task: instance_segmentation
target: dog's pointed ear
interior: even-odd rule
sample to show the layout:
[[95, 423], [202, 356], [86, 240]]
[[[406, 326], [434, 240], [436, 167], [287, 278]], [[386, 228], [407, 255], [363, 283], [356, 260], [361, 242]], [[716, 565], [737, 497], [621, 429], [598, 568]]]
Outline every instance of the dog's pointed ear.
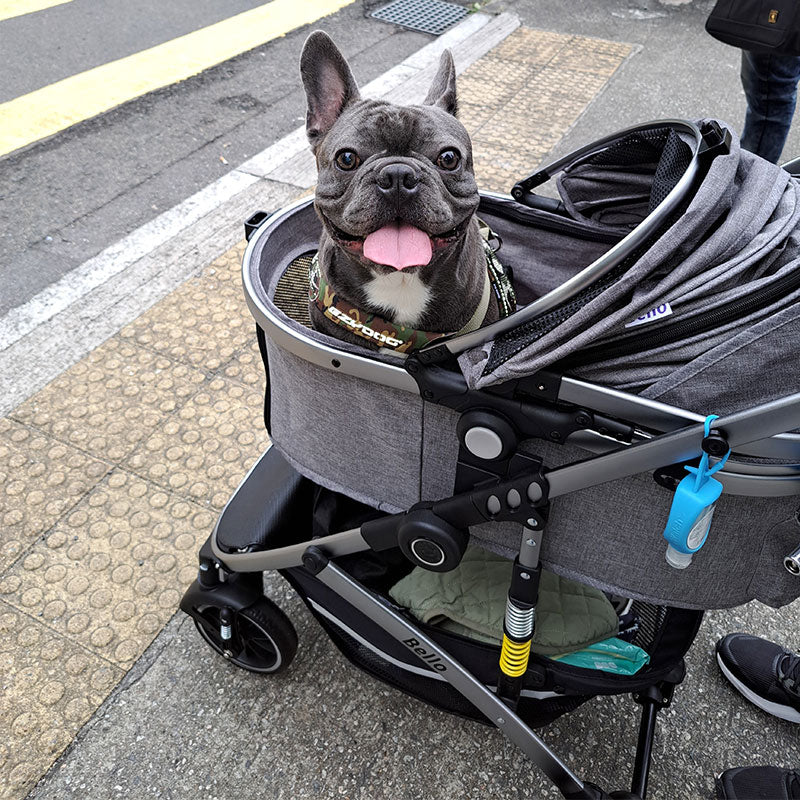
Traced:
[[425, 105], [433, 105], [441, 108], [452, 115], [457, 115], [456, 74], [452, 53], [449, 49], [445, 49], [441, 56], [438, 70], [430, 89], [424, 101]]
[[360, 98], [358, 88], [347, 62], [329, 36], [321, 31], [314, 31], [306, 41], [300, 58], [300, 69], [307, 99], [306, 132], [313, 151], [318, 142], [331, 128], [346, 106]]

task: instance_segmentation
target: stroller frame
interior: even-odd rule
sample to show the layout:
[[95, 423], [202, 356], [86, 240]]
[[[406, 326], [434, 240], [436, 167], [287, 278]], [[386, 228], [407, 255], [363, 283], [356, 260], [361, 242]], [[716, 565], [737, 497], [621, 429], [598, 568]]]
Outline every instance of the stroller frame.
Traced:
[[[468, 527], [487, 522], [516, 522], [523, 526], [514, 572], [537, 570], [551, 499], [648, 470], [662, 486], [674, 489], [685, 465], [704, 453], [719, 458], [731, 449], [732, 455], [718, 476], [726, 493], [760, 497], [800, 495], [800, 436], [785, 432], [800, 428], [800, 392], [716, 420], [707, 436], [702, 415], [546, 371], [482, 391], [469, 389], [461, 374], [442, 367], [442, 360], [478, 343], [474, 336], [492, 336], [479, 330], [466, 345], [452, 340], [408, 357], [404, 368], [329, 347], [288, 327], [283, 320], [257, 301], [245, 269], [246, 298], [258, 325], [259, 343], [265, 353], [264, 334], [294, 355], [324, 368], [406, 391], [459, 412], [460, 454], [454, 495], [431, 502], [422, 502], [405, 511], [369, 520], [352, 529], [272, 547], [272, 533], [293, 527], [304, 480], [274, 447], [270, 447], [246, 476], [223, 511], [212, 534], [199, 552], [200, 574], [180, 603], [215, 650], [234, 660], [250, 647], [240, 616], [263, 598], [262, 572], [301, 569], [331, 590], [419, 659], [419, 672], [447, 682], [537, 765], [567, 798], [645, 798], [657, 710], [669, 704], [675, 686], [683, 680], [684, 664], [636, 687], [633, 697], [643, 706], [631, 791], [610, 792], [578, 778], [515, 711], [521, 684], [509, 686], [500, 674], [496, 689], [476, 677], [460, 660], [379, 595], [348, 574], [334, 559], [365, 551], [399, 549], [417, 566], [443, 571], [457, 567], [469, 536]], [[541, 461], [517, 450], [521, 441], [532, 438], [579, 444], [595, 456], [548, 471]], [[689, 190], [691, 180], [686, 180], [637, 228], [637, 236], [646, 236]], [[277, 660], [263, 668], [239, 664], [256, 671], [275, 672], [294, 656], [290, 645], [284, 653], [275, 628], [261, 625], [261, 635], [277, 653]], [[245, 224], [249, 243], [244, 263], [252, 253], [256, 233], [279, 223], [282, 215], [310, 200], [304, 200], [270, 217], [261, 213]], [[529, 190], [559, 169], [559, 161], [514, 187], [531, 206], [539, 200]], [[592, 267], [593, 275], [609, 269], [631, 252], [627, 245]], [[800, 546], [783, 560], [788, 571], [800, 575]], [[767, 464], [736, 460], [738, 454], [792, 462]], [[697, 158], [704, 138], [693, 125], [698, 134]], [[209, 617], [203, 609], [217, 610]]]
[[[280, 474], [280, 453], [270, 447], [252, 469], [223, 512], [212, 535], [200, 553], [200, 576], [184, 596], [181, 607], [197, 619], [197, 610], [210, 603], [238, 611], [249, 606], [262, 595], [261, 580], [236, 582], [240, 577], [301, 566], [415, 654], [425, 668], [432, 668], [481, 712], [552, 780], [565, 797], [594, 800], [627, 794], [606, 795], [599, 787], [581, 781], [496, 692], [479, 681], [455, 658], [379, 596], [365, 588], [334, 563], [334, 558], [370, 549], [379, 550], [397, 546], [398, 531], [416, 510], [380, 518], [351, 530], [284, 547], [246, 552], [231, 552], [240, 544], [250, 547], [250, 530], [237, 527], [243, 515], [255, 520], [272, 472]], [[546, 535], [545, 512], [549, 498], [666, 464], [688, 461], [700, 455], [703, 423], [688, 426], [620, 450], [545, 473], [524, 472], [512, 478], [431, 504], [430, 512], [436, 520], [463, 526], [491, 520], [524, 520], [519, 559], [523, 566], [534, 566], [542, 538]], [[714, 428], [733, 448], [776, 433], [800, 426], [800, 393], [718, 420]], [[630, 796], [645, 798], [657, 710], [668, 705], [675, 685], [683, 678], [681, 674], [674, 683], [662, 681], [635, 695], [643, 710]], [[755, 483], [756, 490], [800, 493], [800, 475], [739, 477], [740, 482]], [[502, 510], [493, 514], [488, 511], [489, 498], [507, 498], [513, 489], [526, 499], [518, 510], [501, 501]], [[539, 501], [529, 502], [531, 484], [545, 488]], [[236, 528], [231, 533], [229, 516], [235, 518]], [[427, 535], [436, 542], [436, 534], [427, 529]]]
[[[518, 522], [531, 529], [539, 529], [538, 551], [545, 528], [546, 516], [543, 511], [554, 497], [646, 471], [654, 471], [665, 464], [681, 464], [701, 457], [705, 426], [701, 422], [632, 446], [543, 473], [525, 472], [428, 505], [434, 515], [452, 524], [469, 526], [487, 522]], [[713, 429], [731, 449], [800, 426], [800, 393], [716, 420]], [[396, 546], [398, 530], [414, 509], [407, 512], [387, 516], [346, 531], [314, 539], [312, 544], [331, 559], [369, 549], [381, 550]], [[229, 548], [222, 548], [216, 539], [224, 511], [210, 539], [211, 551], [216, 559], [234, 572], [260, 572], [306, 566], [304, 556], [312, 541], [259, 552], [230, 552]], [[718, 474], [729, 493], [745, 484], [753, 484], [749, 496], [800, 494], [800, 474], [795, 471], [782, 475], [733, 475], [733, 480], [723, 472]], [[524, 501], [515, 509], [506, 500], [511, 492], [517, 492]], [[541, 487], [539, 497], [534, 503], [530, 501], [534, 485]], [[496, 511], [490, 511], [490, 498], [496, 498], [501, 505]], [[524, 535], [519, 557], [524, 558], [528, 541]], [[257, 468], [257, 464], [244, 480], [243, 485]], [[786, 568], [793, 571], [789, 565], [791, 556], [787, 556]], [[579, 409], [575, 415], [590, 413]]]

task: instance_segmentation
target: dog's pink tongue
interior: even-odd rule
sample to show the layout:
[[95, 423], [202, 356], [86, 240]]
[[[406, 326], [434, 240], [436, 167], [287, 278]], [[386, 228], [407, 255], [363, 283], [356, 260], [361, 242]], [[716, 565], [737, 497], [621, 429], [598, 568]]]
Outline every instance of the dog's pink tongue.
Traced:
[[363, 250], [364, 256], [371, 261], [379, 264], [391, 266], [399, 270], [412, 266], [423, 265], [429, 263], [432, 257], [432, 249], [429, 236], [419, 229], [404, 222], [388, 224], [367, 236], [364, 241]]

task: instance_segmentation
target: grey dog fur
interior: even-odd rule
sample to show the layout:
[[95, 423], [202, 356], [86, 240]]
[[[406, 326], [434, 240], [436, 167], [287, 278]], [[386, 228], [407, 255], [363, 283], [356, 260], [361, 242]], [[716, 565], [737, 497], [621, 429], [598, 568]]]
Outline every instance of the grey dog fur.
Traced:
[[[334, 239], [332, 226], [352, 236], [363, 237], [399, 218], [435, 237], [466, 223], [457, 241], [436, 252], [428, 265], [405, 268], [404, 273], [415, 271], [431, 292], [430, 299], [415, 327], [436, 332], [457, 332], [467, 323], [478, 306], [486, 277], [486, 265], [476, 217], [479, 195], [473, 171], [471, 142], [466, 130], [456, 117], [457, 106], [454, 63], [449, 49], [442, 52], [439, 67], [423, 105], [400, 106], [383, 101], [362, 99], [348, 64], [331, 39], [319, 30], [309, 35], [302, 52], [300, 68], [307, 99], [306, 133], [319, 170], [314, 206], [323, 224], [318, 261], [325, 277], [335, 293], [358, 308], [393, 321], [389, 310], [371, 305], [362, 286], [379, 271], [394, 272], [392, 267], [379, 266], [345, 249]], [[411, 166], [419, 179], [418, 190], [400, 206], [377, 189], [379, 171], [394, 163]], [[312, 302], [309, 306], [314, 328], [362, 345], [366, 342], [329, 320]], [[437, 167], [438, 154], [451, 147], [461, 154], [460, 166], [451, 172]], [[335, 158], [343, 149], [359, 153], [361, 164], [350, 172], [336, 167]], [[483, 323], [494, 321], [500, 315], [493, 296]]]

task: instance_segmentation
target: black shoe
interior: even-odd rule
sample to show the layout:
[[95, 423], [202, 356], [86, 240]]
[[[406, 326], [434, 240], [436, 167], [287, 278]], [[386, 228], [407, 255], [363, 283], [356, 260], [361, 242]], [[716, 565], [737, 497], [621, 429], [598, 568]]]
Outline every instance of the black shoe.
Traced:
[[717, 660], [723, 673], [738, 691], [753, 703], [768, 713], [788, 721], [800, 723], [800, 657], [767, 640], [741, 633], [734, 633], [721, 638], [716, 644]]
[[800, 796], [800, 773], [771, 766], [754, 766], [726, 770], [715, 781], [717, 800], [797, 800]]

